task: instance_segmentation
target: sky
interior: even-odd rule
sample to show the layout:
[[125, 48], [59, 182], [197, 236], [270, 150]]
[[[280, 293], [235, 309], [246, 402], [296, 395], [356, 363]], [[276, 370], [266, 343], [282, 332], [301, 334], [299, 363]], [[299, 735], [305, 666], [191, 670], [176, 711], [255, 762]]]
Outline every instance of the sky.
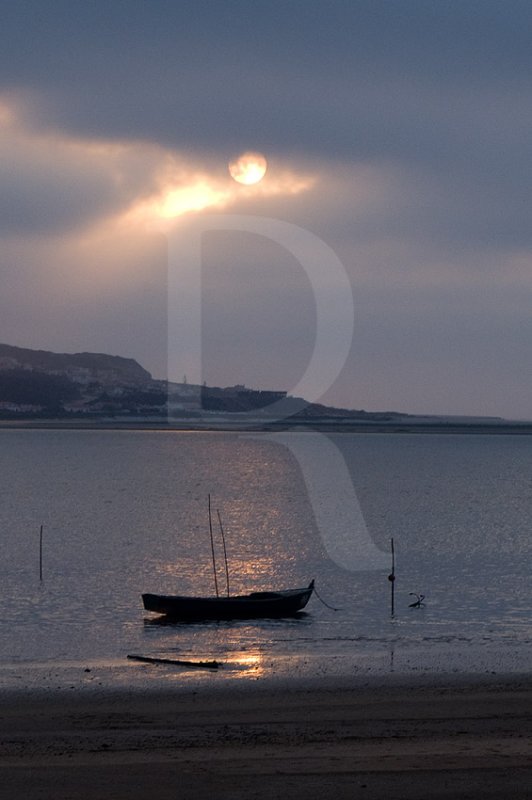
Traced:
[[[104, 0], [9, 0], [2, 4], [0, 43], [0, 342], [60, 352], [103, 352], [135, 358], [156, 377], [180, 380], [191, 369], [173, 323], [190, 302], [196, 309], [196, 360], [201, 349], [201, 378], [209, 384], [295, 391], [303, 385], [312, 400], [348, 408], [532, 419], [532, 5], [526, 0], [256, 0], [252, 3], [235, 0]], [[240, 152], [262, 152], [269, 163], [264, 179], [248, 187], [233, 180], [227, 166]], [[188, 265], [178, 243], [193, 241], [202, 230], [200, 254]], [[294, 235], [283, 241], [267, 233], [269, 220], [276, 220]], [[304, 239], [301, 252], [290, 246], [299, 234]]]

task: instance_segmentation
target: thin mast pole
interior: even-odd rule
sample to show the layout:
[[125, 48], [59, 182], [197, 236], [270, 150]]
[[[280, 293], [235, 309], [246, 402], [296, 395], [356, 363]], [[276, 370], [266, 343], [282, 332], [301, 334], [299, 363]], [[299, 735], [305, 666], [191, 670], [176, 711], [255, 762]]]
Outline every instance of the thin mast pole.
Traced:
[[229, 579], [228, 564], [226, 548], [225, 537], [220, 513], [217, 508], [217, 513], [221, 534], [222, 538], [224, 555], [226, 575], [227, 597], [231, 596], [230, 595], [229, 586]]
[[40, 528], [39, 551], [39, 578], [41, 582], [43, 579], [43, 525], [41, 525]]
[[211, 497], [209, 492], [208, 499], [209, 524], [211, 547], [213, 566], [214, 580], [215, 586], [216, 596], [219, 597], [219, 593], [218, 586], [216, 565], [213, 535], [212, 525], [211, 502]]
[[394, 544], [394, 540], [392, 536], [391, 541], [392, 567], [391, 573], [388, 577], [391, 584], [391, 616], [394, 617], [394, 600], [395, 578], [395, 561]]

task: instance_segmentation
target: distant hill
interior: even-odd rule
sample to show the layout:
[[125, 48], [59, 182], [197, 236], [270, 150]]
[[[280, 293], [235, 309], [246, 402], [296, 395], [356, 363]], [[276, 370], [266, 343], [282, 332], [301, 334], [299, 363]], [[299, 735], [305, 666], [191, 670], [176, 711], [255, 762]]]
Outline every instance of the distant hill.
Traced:
[[148, 383], [152, 380], [151, 374], [132, 359], [104, 354], [86, 352], [70, 354], [60, 354], [48, 351], [21, 348], [5, 344], [0, 344], [0, 370], [29, 369], [58, 375], [62, 375], [80, 383], [88, 383], [92, 381], [97, 381], [101, 383], [114, 383], [140, 385]]
[[0, 419], [25, 418], [41, 419], [66, 418], [164, 418], [199, 417], [203, 415], [258, 415], [263, 418], [278, 416], [300, 421], [355, 419], [362, 421], [390, 421], [402, 415], [342, 409], [307, 402], [301, 398], [289, 396], [286, 392], [250, 389], [242, 385], [223, 388], [182, 384], [157, 380], [134, 359], [88, 352], [70, 354], [16, 347], [0, 343]]
[[278, 424], [300, 425], [327, 430], [372, 430], [392, 432], [532, 433], [531, 423], [510, 423], [499, 417], [468, 417], [409, 414], [391, 411], [382, 412], [340, 408], [307, 402], [284, 391], [260, 390], [240, 385], [221, 387], [188, 384], [156, 379], [134, 359], [105, 354], [84, 352], [71, 354], [29, 349], [0, 343], [0, 422], [14, 420], [46, 425], [55, 420], [75, 425], [79, 421], [104, 425], [173, 423], [195, 426], [256, 426], [272, 429]]

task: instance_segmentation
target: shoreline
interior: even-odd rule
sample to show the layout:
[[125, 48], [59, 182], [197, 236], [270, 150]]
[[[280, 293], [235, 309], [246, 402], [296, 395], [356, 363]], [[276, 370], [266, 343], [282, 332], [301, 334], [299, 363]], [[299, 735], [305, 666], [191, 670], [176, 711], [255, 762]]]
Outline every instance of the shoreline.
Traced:
[[[171, 651], [151, 648], [131, 648], [121, 654], [104, 656], [87, 654], [69, 658], [30, 659], [23, 661], [0, 661], [0, 693], [19, 692], [35, 692], [50, 695], [61, 691], [86, 695], [104, 692], [127, 691], [140, 693], [152, 691], [187, 691], [199, 688], [220, 693], [231, 687], [256, 690], [289, 690], [300, 687], [312, 688], [352, 686], [367, 688], [406, 685], [460, 684], [483, 685], [498, 681], [510, 684], [532, 678], [530, 671], [531, 647], [488, 648], [454, 645], [450, 654], [448, 644], [400, 648], [393, 644], [345, 653], [340, 650], [325, 652], [264, 652], [260, 647], [224, 652], [216, 648], [205, 649], [189, 648]], [[216, 668], [209, 668], [209, 662], [216, 662]], [[208, 662], [203, 666], [197, 666], [198, 662]]]
[[132, 431], [210, 433], [272, 433], [279, 432], [318, 433], [383, 434], [460, 435], [532, 435], [532, 422], [506, 421], [498, 423], [480, 422], [454, 422], [440, 421], [428, 422], [394, 421], [389, 422], [375, 421], [323, 420], [307, 420], [299, 421], [288, 418], [280, 420], [211, 420], [207, 419], [154, 421], [150, 420], [119, 421], [111, 420], [47, 420], [43, 419], [29, 420], [0, 420], [0, 430], [60, 430], [83, 431]]
[[213, 691], [207, 688], [101, 692], [96, 694], [1, 693], [0, 736], [0, 764], [3, 774], [3, 797], [94, 800], [112, 795], [113, 800], [144, 800], [156, 791], [159, 800], [181, 796], [197, 800], [255, 798], [319, 798], [334, 790], [337, 799], [359, 797], [376, 800], [389, 796], [402, 799], [528, 797], [532, 768], [529, 738], [532, 734], [532, 675], [494, 676], [479, 681], [477, 676], [430, 676], [425, 680], [356, 684], [349, 680], [273, 686], [233, 686]]

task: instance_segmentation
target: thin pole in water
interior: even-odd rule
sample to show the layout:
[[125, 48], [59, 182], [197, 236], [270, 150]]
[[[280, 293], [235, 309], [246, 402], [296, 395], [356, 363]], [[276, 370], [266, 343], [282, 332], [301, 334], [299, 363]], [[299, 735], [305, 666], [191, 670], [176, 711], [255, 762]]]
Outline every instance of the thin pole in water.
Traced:
[[219, 593], [218, 586], [216, 565], [213, 535], [212, 524], [211, 501], [211, 497], [209, 493], [208, 498], [209, 524], [212, 557], [213, 565], [214, 581], [215, 585], [216, 597], [219, 597]]
[[40, 526], [39, 550], [39, 578], [41, 582], [43, 579], [43, 525]]
[[392, 570], [388, 577], [391, 584], [391, 616], [394, 617], [394, 600], [395, 578], [395, 561], [394, 544], [394, 540], [392, 536], [391, 541], [392, 567]]
[[227, 597], [229, 598], [230, 594], [229, 587], [229, 579], [228, 564], [226, 548], [225, 537], [220, 513], [217, 508], [217, 513], [221, 534], [222, 538], [224, 555], [226, 575]]

